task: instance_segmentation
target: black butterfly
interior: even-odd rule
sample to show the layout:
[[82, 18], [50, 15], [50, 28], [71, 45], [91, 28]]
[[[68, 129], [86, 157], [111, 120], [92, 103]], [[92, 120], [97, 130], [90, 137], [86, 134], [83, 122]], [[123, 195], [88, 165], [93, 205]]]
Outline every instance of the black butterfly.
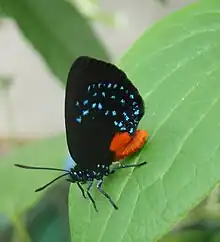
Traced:
[[[69, 175], [68, 181], [77, 184], [81, 191], [83, 196], [86, 197], [85, 192], [81, 184], [87, 183], [86, 193], [93, 204], [96, 211], [97, 211], [96, 203], [90, 193], [94, 180], [97, 180], [97, 188], [109, 201], [116, 210], [118, 208], [109, 195], [103, 190], [102, 186], [104, 177], [115, 172], [118, 169], [130, 167], [138, 167], [147, 163], [143, 162], [138, 164], [123, 165], [119, 163], [118, 167], [110, 169], [110, 165], [115, 161], [128, 155], [140, 148], [143, 144], [147, 137], [146, 130], [137, 145], [134, 146], [137, 134], [137, 127], [144, 114], [144, 102], [138, 91], [128, 78], [125, 73], [112, 64], [89, 57], [82, 56], [75, 60], [69, 72], [66, 88], [65, 107], [65, 117], [66, 135], [69, 152], [72, 158], [76, 163], [75, 167], [68, 170], [53, 168], [35, 167], [16, 164], [18, 167], [30, 169], [43, 169], [64, 171], [66, 172], [44, 186], [35, 191], [40, 191], [55, 181], [64, 176]], [[123, 139], [126, 136], [128, 140]]]

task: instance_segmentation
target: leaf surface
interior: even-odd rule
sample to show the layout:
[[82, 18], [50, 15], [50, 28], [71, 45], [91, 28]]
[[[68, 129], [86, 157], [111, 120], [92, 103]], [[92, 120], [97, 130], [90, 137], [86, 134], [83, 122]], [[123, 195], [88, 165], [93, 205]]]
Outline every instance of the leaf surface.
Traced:
[[59, 136], [51, 139], [47, 139], [36, 142], [26, 145], [21, 148], [16, 149], [8, 155], [0, 158], [0, 189], [1, 193], [0, 206], [0, 212], [13, 216], [23, 211], [29, 207], [34, 205], [41, 197], [44, 191], [37, 193], [34, 192], [36, 189], [44, 185], [60, 174], [60, 172], [53, 171], [33, 170], [29, 170], [18, 168], [14, 166], [15, 163], [36, 166], [52, 167], [63, 168], [63, 161], [66, 157], [67, 151], [64, 137]]
[[82, 197], [76, 186], [71, 185], [71, 192], [69, 198], [72, 241], [83, 241], [110, 242], [114, 241], [125, 242], [140, 241], [146, 242], [156, 241], [160, 238], [191, 209], [206, 196], [209, 192], [220, 180], [220, 64], [220, 2], [216, 0], [203, 0], [171, 15], [151, 28], [140, 37], [123, 58], [120, 65], [140, 91], [146, 103], [146, 114], [141, 123], [140, 127], [148, 130], [150, 137], [149, 141], [142, 151], [133, 158], [127, 159], [129, 163], [140, 162], [144, 160], [150, 162], [146, 166], [136, 169], [129, 169], [121, 171], [105, 179], [104, 188], [119, 206], [119, 210], [115, 211], [105, 198], [94, 188], [93, 195], [99, 209], [99, 213], [95, 212], [90, 202]]

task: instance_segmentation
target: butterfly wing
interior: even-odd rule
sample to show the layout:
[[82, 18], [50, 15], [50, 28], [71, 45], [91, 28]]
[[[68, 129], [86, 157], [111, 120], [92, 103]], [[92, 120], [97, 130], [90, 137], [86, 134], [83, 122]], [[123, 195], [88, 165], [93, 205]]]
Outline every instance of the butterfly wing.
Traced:
[[138, 91], [127, 77], [126, 74], [114, 65], [103, 61], [94, 59], [90, 57], [79, 57], [73, 64], [69, 73], [66, 87], [65, 108], [65, 119], [67, 142], [70, 154], [80, 167], [92, 168], [99, 164], [111, 164], [114, 158], [114, 152], [110, 151], [109, 147], [114, 136], [117, 132], [127, 132], [131, 135], [135, 134], [138, 124], [144, 113], [144, 103]]

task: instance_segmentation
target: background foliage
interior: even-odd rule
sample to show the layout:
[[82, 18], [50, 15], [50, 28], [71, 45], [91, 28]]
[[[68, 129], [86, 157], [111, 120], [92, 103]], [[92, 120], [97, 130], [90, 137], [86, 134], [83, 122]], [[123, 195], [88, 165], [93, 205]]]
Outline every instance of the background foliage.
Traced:
[[40, 53], [47, 63], [50, 69], [58, 76], [61, 81], [65, 82], [71, 64], [73, 59], [80, 55], [89, 55], [106, 60], [108, 60], [108, 56], [107, 52], [89, 24], [88, 20], [78, 12], [76, 8], [67, 1], [59, 0], [41, 0], [37, 1], [29, 0], [21, 0], [18, 5], [16, 0], [1, 0], [0, 2], [2, 10], [8, 16], [13, 17], [23, 33]]

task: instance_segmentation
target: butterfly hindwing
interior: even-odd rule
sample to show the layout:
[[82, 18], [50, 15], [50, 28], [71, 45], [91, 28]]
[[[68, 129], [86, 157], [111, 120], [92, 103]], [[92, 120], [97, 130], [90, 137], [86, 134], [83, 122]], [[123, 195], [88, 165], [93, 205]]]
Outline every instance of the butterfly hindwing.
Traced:
[[[90, 158], [91, 164], [98, 164], [99, 159], [108, 159], [111, 164], [112, 154], [106, 154], [109, 152], [108, 148], [113, 137], [116, 132], [128, 132], [133, 136], [140, 120], [144, 114], [144, 103], [138, 91], [127, 77], [126, 74], [114, 65], [88, 57], [79, 57], [73, 64], [69, 73], [66, 90], [65, 111], [65, 116], [67, 136], [67, 141], [70, 152], [76, 159], [80, 159], [80, 164], [90, 162], [85, 160]], [[84, 149], [86, 153], [82, 154]]]

